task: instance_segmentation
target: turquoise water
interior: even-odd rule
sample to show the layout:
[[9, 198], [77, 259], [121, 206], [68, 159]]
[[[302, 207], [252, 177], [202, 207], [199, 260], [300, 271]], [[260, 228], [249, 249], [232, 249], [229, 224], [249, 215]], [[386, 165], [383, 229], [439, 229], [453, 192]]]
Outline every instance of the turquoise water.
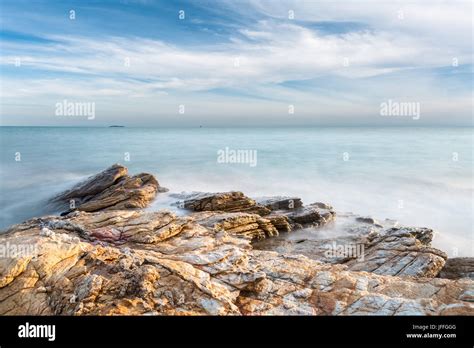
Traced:
[[[196, 128], [190, 129], [9, 127], [0, 127], [1, 145], [1, 165], [0, 169], [1, 191], [0, 204], [1, 228], [44, 213], [45, 199], [116, 162], [126, 165], [132, 174], [144, 171], [155, 174], [161, 185], [169, 188], [171, 192], [240, 190], [250, 196], [287, 195], [299, 195], [307, 203], [318, 201], [330, 203], [339, 211], [349, 211], [378, 218], [393, 218], [404, 224], [430, 227], [439, 231], [433, 244], [452, 255], [473, 256], [473, 129], [469, 128], [394, 128], [372, 127], [270, 128], [239, 128], [227, 129]], [[257, 155], [256, 167], [246, 163], [217, 163], [217, 152], [227, 147], [231, 150], [254, 150]], [[170, 201], [169, 194], [161, 194], [150, 209], [168, 207]]]

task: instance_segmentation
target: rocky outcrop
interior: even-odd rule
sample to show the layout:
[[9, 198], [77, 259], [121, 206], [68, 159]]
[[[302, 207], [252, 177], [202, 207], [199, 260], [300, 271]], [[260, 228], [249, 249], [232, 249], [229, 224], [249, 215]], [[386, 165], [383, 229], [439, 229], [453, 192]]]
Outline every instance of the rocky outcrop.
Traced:
[[356, 220], [357, 221], [365, 223], [374, 225], [378, 227], [382, 227], [382, 226], [378, 221], [371, 217], [357, 217]]
[[242, 212], [253, 213], [260, 215], [271, 221], [278, 231], [283, 232], [288, 232], [292, 230], [307, 227], [318, 227], [326, 224], [334, 219], [335, 213], [330, 206], [322, 203], [315, 203], [305, 208], [300, 198], [294, 197], [270, 197], [254, 200], [246, 196], [241, 192], [236, 192], [211, 193], [199, 193], [190, 195], [183, 200], [181, 206], [192, 211]]
[[256, 201], [246, 196], [242, 192], [236, 191], [231, 192], [211, 193], [201, 193], [195, 194], [183, 201], [183, 207], [192, 211], [210, 211], [233, 212], [241, 212], [256, 213], [260, 215], [265, 215], [270, 213], [270, 209], [256, 203]]
[[150, 174], [144, 173], [129, 177], [127, 168], [118, 164], [116, 164], [78, 184], [71, 189], [54, 197], [50, 203], [55, 209], [68, 212], [76, 210], [92, 212], [104, 210], [114, 210], [140, 208], [144, 208], [154, 199], [157, 192], [162, 190], [154, 176]]
[[276, 229], [281, 232], [290, 232], [292, 229], [290, 222], [287, 216], [279, 214], [269, 214], [271, 215], [266, 215], [265, 218], [269, 220]]
[[287, 212], [282, 212], [276, 213], [287, 217], [291, 224], [293, 229], [312, 227], [320, 227], [334, 220], [335, 216], [336, 215], [334, 211], [328, 209], [320, 208], [316, 206], [308, 206], [286, 211]]
[[296, 255], [301, 254], [313, 259], [332, 264], [345, 264], [350, 270], [371, 272], [383, 275], [422, 277], [436, 277], [444, 266], [447, 255], [443, 252], [430, 246], [433, 235], [433, 230], [425, 228], [395, 227], [385, 227], [379, 224], [369, 224], [362, 222], [356, 217], [346, 217], [349, 222], [343, 223], [342, 228], [346, 233], [329, 238], [320, 238], [316, 231], [302, 237], [290, 236], [292, 237], [283, 236], [255, 244], [256, 248], [267, 250], [275, 250], [279, 252]]
[[392, 228], [380, 234], [374, 234], [369, 236], [368, 241], [365, 245], [363, 260], [357, 259], [350, 260], [347, 264], [351, 270], [364, 271], [372, 272], [378, 274], [403, 276], [426, 277], [435, 277], [444, 266], [447, 255], [443, 252], [430, 246], [433, 235], [433, 230], [426, 228], [415, 228], [404, 227], [400, 228]]
[[0, 262], [0, 315], [190, 315], [367, 315], [463, 315], [474, 314], [473, 281], [432, 278], [417, 279], [379, 275], [372, 273], [351, 271], [347, 266], [322, 263], [301, 255], [289, 255], [271, 251], [253, 249], [248, 237], [236, 228], [243, 224], [239, 219], [247, 218], [258, 223], [258, 217], [243, 215], [239, 217], [226, 213], [220, 217], [215, 213], [196, 213], [186, 217], [179, 217], [170, 212], [155, 212], [113, 210], [91, 213], [77, 211], [63, 217], [53, 216], [33, 219], [12, 227], [0, 237], [0, 245], [29, 247], [14, 254], [3, 253]]
[[439, 275], [440, 278], [455, 279], [465, 278], [469, 278], [474, 280], [474, 258], [470, 257], [458, 257], [456, 258], [448, 258], [444, 266]]
[[278, 235], [278, 230], [274, 225], [271, 220], [263, 218], [256, 214], [240, 213], [227, 213], [201, 212], [203, 213], [194, 214], [194, 217], [198, 223], [204, 226], [218, 230], [223, 230], [231, 234], [245, 237], [251, 240], [260, 240]]
[[304, 205], [299, 197], [286, 197], [276, 196], [274, 197], [270, 197], [257, 199], [257, 203], [264, 206], [273, 211], [278, 210], [288, 210], [300, 208]]
[[[432, 229], [401, 227], [389, 220], [380, 222], [373, 219], [341, 214], [338, 219], [332, 207], [320, 202], [305, 206], [297, 197], [276, 197], [254, 200], [239, 192], [181, 195], [182, 207], [188, 209], [189, 214], [181, 215], [168, 211], [121, 210], [145, 207], [161, 188], [150, 173], [129, 177], [125, 167], [115, 165], [53, 199], [55, 204], [66, 205], [71, 200], [77, 203], [75, 209], [60, 216], [35, 218], [11, 227], [0, 236], [0, 315], [317, 315], [474, 315], [474, 281], [464, 276], [472, 277], [472, 259], [452, 259], [447, 261], [444, 253], [430, 246], [433, 235]], [[435, 278], [437, 274], [455, 280]], [[301, 230], [293, 233], [278, 233], [297, 229]]]
[[309, 227], [319, 227], [324, 225], [331, 221], [335, 218], [335, 213], [329, 205], [319, 202], [313, 203], [306, 207], [303, 204], [300, 198], [296, 197], [286, 197], [277, 196], [259, 199], [258, 198], [257, 203], [264, 206], [273, 212], [266, 218], [268, 218], [275, 222], [279, 231], [289, 231], [293, 229], [297, 229]]

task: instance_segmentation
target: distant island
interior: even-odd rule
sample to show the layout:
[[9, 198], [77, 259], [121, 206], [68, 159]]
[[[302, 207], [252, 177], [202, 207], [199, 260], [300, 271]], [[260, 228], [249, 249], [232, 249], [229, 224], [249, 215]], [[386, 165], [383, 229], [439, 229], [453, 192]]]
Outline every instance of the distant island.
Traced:
[[112, 125], [108, 127], [111, 128], [122, 128], [126, 126], [118, 125]]

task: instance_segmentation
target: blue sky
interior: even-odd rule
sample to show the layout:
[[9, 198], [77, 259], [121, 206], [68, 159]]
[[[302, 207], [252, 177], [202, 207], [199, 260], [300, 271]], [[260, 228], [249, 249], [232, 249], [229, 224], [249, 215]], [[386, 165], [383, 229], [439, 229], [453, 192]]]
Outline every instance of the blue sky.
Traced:
[[[1, 2], [1, 125], [65, 125], [102, 126], [112, 124], [147, 126], [374, 125], [472, 125], [472, 2], [468, 1], [348, 1], [245, 0], [191, 1], [126, 0], [120, 1], [39, 1], [5, 0]], [[380, 104], [388, 100], [420, 103], [421, 116], [417, 121], [406, 117], [380, 117]], [[94, 119], [55, 116], [55, 104], [63, 101], [95, 103], [96, 115]], [[179, 105], [184, 105], [185, 113], [179, 113]], [[180, 11], [184, 11], [184, 19], [179, 19]], [[69, 18], [72, 9], [76, 18]], [[287, 112], [291, 104], [294, 113]]]

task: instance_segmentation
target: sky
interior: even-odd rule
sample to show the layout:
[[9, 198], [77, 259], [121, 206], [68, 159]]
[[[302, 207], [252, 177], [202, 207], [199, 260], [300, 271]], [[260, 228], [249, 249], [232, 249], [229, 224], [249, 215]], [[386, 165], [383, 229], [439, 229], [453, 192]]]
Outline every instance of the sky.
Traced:
[[[1, 0], [0, 12], [1, 125], [48, 126], [102, 126], [113, 125], [162, 127], [187, 126], [316, 126], [322, 125], [349, 126], [381, 125], [386, 126], [473, 126], [473, 6], [470, 0], [395, 1], [257, 0], [187, 0], [57, 1]], [[401, 114], [381, 115], [381, 105], [390, 102], [394, 104], [415, 103], [420, 111], [418, 116]], [[77, 109], [71, 114], [58, 113], [58, 104], [75, 106], [83, 103], [93, 107], [94, 118]]]

